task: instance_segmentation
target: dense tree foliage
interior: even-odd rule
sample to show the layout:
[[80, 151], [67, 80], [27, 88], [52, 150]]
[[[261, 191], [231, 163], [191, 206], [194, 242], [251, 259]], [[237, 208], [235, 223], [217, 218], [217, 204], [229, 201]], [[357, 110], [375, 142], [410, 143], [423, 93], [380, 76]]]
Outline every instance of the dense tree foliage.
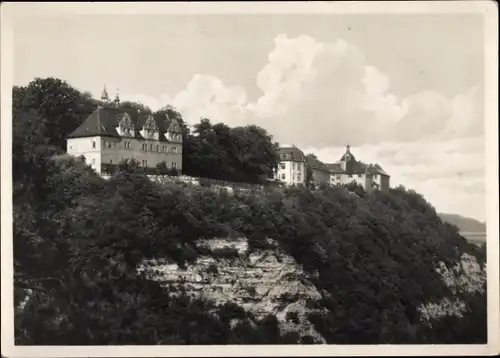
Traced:
[[[486, 298], [484, 290], [460, 293], [445, 283], [437, 269], [442, 263], [452, 268], [466, 253], [485, 266], [485, 250], [467, 242], [453, 226], [443, 223], [432, 206], [419, 194], [401, 187], [385, 192], [364, 193], [357, 186], [337, 187], [325, 186], [313, 191], [303, 188], [270, 188], [253, 192], [235, 191], [232, 195], [197, 186], [151, 182], [135, 161], [123, 162], [109, 180], [102, 179], [79, 158], [68, 156], [61, 148], [61, 137], [82, 118], [73, 113], [78, 109], [76, 93], [57, 97], [61, 107], [29, 98], [51, 98], [43, 88], [66, 88], [64, 82], [36, 80], [28, 88], [15, 88], [13, 134], [14, 211], [15, 331], [17, 344], [256, 344], [313, 343], [313, 337], [281, 332], [274, 315], [259, 319], [235, 304], [216, 305], [212, 302], [190, 296], [181, 289], [160, 284], [137, 270], [146, 259], [168, 259], [183, 266], [206, 252], [196, 244], [199, 239], [247, 236], [251, 250], [268, 247], [267, 238], [272, 238], [303, 267], [322, 296], [321, 300], [307, 304], [323, 308], [325, 313], [308, 317], [328, 343], [346, 344], [387, 343], [484, 343], [486, 339]], [[252, 181], [264, 176], [277, 164], [276, 148], [268, 134], [254, 126], [231, 128], [202, 119], [191, 134], [186, 130], [187, 151], [194, 162], [189, 170], [202, 175], [238, 179], [246, 172]], [[466, 305], [460, 315], [430, 318], [430, 324], [421, 320], [420, 306], [450, 298], [459, 297]], [[234, 250], [219, 250], [211, 254], [220, 257], [235, 255]], [[40, 95], [29, 94], [25, 105], [23, 91], [29, 92], [39, 89]]]
[[48, 144], [59, 147], [66, 150], [66, 137], [83, 122], [96, 108], [98, 101], [92, 98], [90, 94], [81, 92], [68, 84], [64, 81], [53, 78], [36, 78], [26, 86], [22, 87], [14, 87], [13, 92], [13, 120], [16, 120], [20, 112], [30, 109], [38, 111], [44, 125], [44, 129], [43, 136], [48, 139]]
[[212, 124], [209, 119], [205, 118], [194, 126], [193, 134], [189, 136], [184, 147], [185, 160], [183, 162], [183, 172], [194, 176], [240, 182], [261, 183], [266, 181], [276, 169], [279, 163], [278, 144], [272, 142], [272, 137], [263, 129], [254, 125], [232, 128], [222, 123]]

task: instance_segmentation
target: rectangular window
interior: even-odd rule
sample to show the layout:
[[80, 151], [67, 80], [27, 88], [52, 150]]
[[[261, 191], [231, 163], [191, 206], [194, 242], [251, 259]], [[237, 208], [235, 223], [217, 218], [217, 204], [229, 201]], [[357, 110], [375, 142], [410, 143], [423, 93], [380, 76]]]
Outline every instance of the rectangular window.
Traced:
[[286, 164], [285, 163], [281, 163], [281, 169], [285, 169], [286, 168]]
[[358, 178], [361, 178], [362, 176], [362, 174], [358, 174]]
[[153, 151], [153, 144], [150, 144], [150, 151]]
[[336, 179], [339, 180], [341, 179], [341, 176], [337, 176]]
[[113, 163], [113, 161], [111, 159], [110, 162], [111, 166]]
[[116, 148], [116, 142], [113, 143], [113, 148]]
[[108, 148], [111, 148], [112, 147], [112, 143], [110, 142], [108, 142]]
[[95, 159], [92, 159], [92, 165], [95, 165]]
[[95, 149], [96, 147], [96, 142], [94, 141], [92, 141], [92, 149]]
[[173, 154], [177, 153], [177, 147], [172, 147], [172, 153], [175, 153]]
[[172, 162], [172, 168], [175, 169], [176, 167], [176, 162]]
[[286, 179], [286, 175], [284, 174], [282, 174], [281, 177], [282, 180], [285, 180]]
[[161, 146], [157, 145], [156, 150], [158, 152], [160, 152], [160, 147]]
[[352, 174], [348, 174], [348, 177], [351, 178], [352, 178]]

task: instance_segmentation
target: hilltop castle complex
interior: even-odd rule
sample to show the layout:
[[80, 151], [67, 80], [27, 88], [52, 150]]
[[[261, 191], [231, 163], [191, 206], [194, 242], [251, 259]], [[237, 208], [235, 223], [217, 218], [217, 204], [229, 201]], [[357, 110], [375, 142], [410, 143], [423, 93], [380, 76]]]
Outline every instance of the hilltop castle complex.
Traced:
[[[117, 164], [126, 159], [134, 159], [142, 166], [146, 168], [154, 168], [160, 163], [165, 163], [167, 169], [175, 169], [182, 172], [182, 135], [180, 125], [175, 118], [170, 118], [166, 115], [154, 115], [136, 110], [120, 108], [120, 100], [118, 94], [111, 102], [105, 87], [101, 96], [102, 104], [75, 130], [67, 138], [67, 152], [74, 156], [84, 156], [87, 163], [98, 173], [103, 174], [110, 173]], [[274, 179], [288, 185], [305, 185], [307, 178], [307, 167], [312, 173], [311, 181], [313, 185], [328, 184], [347, 184], [354, 182], [361, 185], [367, 190], [375, 189], [386, 190], [390, 187], [390, 176], [377, 164], [367, 164], [357, 161], [347, 145], [346, 151], [339, 161], [329, 164], [325, 164], [313, 156], [307, 156], [298, 148], [294, 146], [280, 148], [280, 155], [281, 161], [274, 175]]]
[[306, 167], [310, 168], [312, 175], [311, 182], [316, 185], [325, 184], [347, 184], [355, 182], [367, 190], [375, 189], [386, 190], [390, 187], [390, 176], [377, 164], [366, 164], [356, 159], [350, 150], [350, 146], [346, 145], [346, 151], [339, 161], [330, 164], [326, 164], [311, 156], [306, 157], [300, 149], [294, 146], [280, 148], [281, 163], [275, 174], [274, 178], [289, 185], [298, 185], [306, 183]]
[[87, 163], [98, 173], [106, 173], [124, 159], [134, 159], [142, 166], [148, 168], [155, 168], [158, 164], [164, 162], [169, 169], [182, 170], [182, 136], [180, 126], [176, 119], [171, 119], [165, 115], [154, 115], [147, 113], [141, 113], [137, 110], [121, 109], [118, 94], [112, 103], [109, 98], [105, 87], [100, 98], [103, 103], [74, 131], [67, 138], [67, 150], [69, 154], [76, 156], [84, 156]]

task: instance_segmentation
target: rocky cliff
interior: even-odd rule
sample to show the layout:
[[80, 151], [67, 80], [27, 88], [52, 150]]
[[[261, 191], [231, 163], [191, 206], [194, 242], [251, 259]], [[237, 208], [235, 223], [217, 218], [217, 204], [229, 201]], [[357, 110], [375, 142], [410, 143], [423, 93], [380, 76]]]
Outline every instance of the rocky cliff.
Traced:
[[[145, 261], [140, 270], [150, 277], [182, 290], [193, 296], [201, 296], [220, 304], [228, 302], [234, 302], [258, 318], [271, 314], [275, 315], [283, 331], [294, 331], [303, 336], [312, 336], [316, 343], [325, 343], [324, 339], [314, 328], [307, 318], [309, 313], [318, 310], [313, 303], [321, 298], [321, 294], [310, 281], [310, 274], [305, 273], [292, 257], [283, 252], [272, 240], [268, 240], [270, 249], [249, 251], [247, 239], [243, 238], [237, 239], [216, 239], [199, 241], [196, 246], [210, 250], [211, 254], [202, 255], [194, 262], [181, 269], [178, 264], [164, 260]], [[230, 257], [214, 257], [213, 253], [225, 252], [235, 254]]]

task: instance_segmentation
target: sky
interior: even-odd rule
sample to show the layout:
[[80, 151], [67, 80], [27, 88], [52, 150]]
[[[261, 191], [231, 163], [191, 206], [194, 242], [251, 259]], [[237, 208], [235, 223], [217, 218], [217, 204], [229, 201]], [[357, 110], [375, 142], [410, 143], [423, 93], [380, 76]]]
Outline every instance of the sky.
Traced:
[[441, 212], [454, 213], [485, 221], [484, 49], [482, 16], [473, 14], [385, 15], [296, 14], [292, 15], [94, 15], [34, 16], [14, 22], [14, 84], [25, 85], [35, 77], [56, 77], [98, 97], [105, 83], [112, 97], [118, 89], [121, 99], [137, 101], [156, 109], [167, 104], [175, 106], [189, 123], [197, 123], [202, 116], [231, 126], [257, 124], [268, 130], [279, 143], [296, 145], [306, 153], [314, 153], [325, 162], [333, 162], [339, 159], [348, 143], [355, 158], [368, 163], [379, 163], [391, 176], [391, 186], [403, 185], [419, 192]]

